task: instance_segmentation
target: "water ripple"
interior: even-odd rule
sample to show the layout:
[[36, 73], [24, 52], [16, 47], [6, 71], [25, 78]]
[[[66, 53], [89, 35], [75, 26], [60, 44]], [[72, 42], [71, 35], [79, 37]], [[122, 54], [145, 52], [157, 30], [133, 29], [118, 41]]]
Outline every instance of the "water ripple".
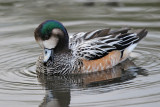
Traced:
[[[84, 106], [91, 107], [103, 107], [107, 105], [108, 107], [123, 106], [129, 106], [133, 107], [142, 106], [142, 107], [149, 106], [156, 106], [160, 104], [160, 89], [159, 91], [160, 83], [160, 53], [160, 41], [159, 43], [160, 36], [159, 29], [160, 25], [159, 20], [160, 17], [159, 12], [160, 8], [159, 7], [160, 2], [157, 0], [142, 0], [138, 1], [114, 0], [113, 2], [101, 0], [99, 1], [95, 0], [92, 2], [81, 0], [79, 1], [75, 0], [67, 1], [65, 5], [58, 1], [47, 0], [47, 2], [41, 1], [33, 1], [32, 3], [24, 0], [18, 1], [5, 1], [0, 3], [0, 9], [2, 9], [0, 15], [0, 23], [1, 21], [0, 30], [0, 81], [0, 105], [10, 107], [14, 105], [18, 107], [22, 105], [29, 107], [35, 106], [44, 107], [48, 104], [50, 104], [54, 106], [59, 105], [59, 107], [80, 107]], [[33, 35], [34, 29], [38, 24], [44, 20], [53, 18], [62, 21], [70, 33], [71, 36], [74, 32], [87, 31], [107, 27], [119, 28], [123, 26], [130, 26], [134, 28], [141, 28], [146, 27], [149, 32], [148, 36], [139, 44], [131, 56], [131, 63], [135, 66], [124, 70], [117, 67], [106, 72], [89, 75], [65, 77], [57, 76], [47, 77], [43, 75], [37, 75], [35, 69], [35, 63], [38, 56], [42, 51], [35, 42]], [[122, 64], [125, 69], [126, 64]], [[150, 6], [151, 3], [154, 6]]]

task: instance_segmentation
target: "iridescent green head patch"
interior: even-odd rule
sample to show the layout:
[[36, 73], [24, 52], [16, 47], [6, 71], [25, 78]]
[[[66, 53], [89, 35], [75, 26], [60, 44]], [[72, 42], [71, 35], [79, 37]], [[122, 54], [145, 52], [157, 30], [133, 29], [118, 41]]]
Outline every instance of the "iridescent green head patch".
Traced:
[[43, 35], [47, 34], [47, 33], [52, 31], [52, 29], [57, 28], [62, 29], [60, 30], [64, 31], [64, 34], [66, 32], [64, 27], [60, 22], [53, 20], [49, 20], [45, 22], [44, 22], [42, 27], [41, 32]]
[[56, 28], [61, 29], [64, 33], [65, 35], [69, 35], [68, 34], [65, 28], [60, 22], [53, 20], [48, 20], [43, 23], [42, 24], [40, 32], [41, 34], [42, 39], [44, 36], [50, 36], [53, 29]]

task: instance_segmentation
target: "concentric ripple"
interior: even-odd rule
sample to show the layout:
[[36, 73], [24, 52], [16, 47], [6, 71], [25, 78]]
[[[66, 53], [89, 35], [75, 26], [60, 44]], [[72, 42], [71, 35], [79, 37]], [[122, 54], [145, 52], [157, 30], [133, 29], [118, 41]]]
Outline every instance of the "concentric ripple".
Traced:
[[[74, 0], [61, 2], [57, 1], [47, 0], [47, 2], [41, 1], [32, 1], [20, 0], [14, 1], [6, 0], [2, 2], [0, 1], [0, 43], [0, 107], [46, 107], [47, 105], [51, 105], [57, 107], [106, 107], [125, 107], [123, 106], [138, 107], [154, 106], [160, 105], [160, 53], [160, 35], [159, 31], [160, 25], [159, 21], [160, 17], [159, 13], [160, 9], [159, 7], [160, 3], [158, 0], [141, 0], [136, 2], [131, 0], [115, 0], [111, 2], [107, 0], [95, 0], [92, 2], [85, 0], [79, 0], [81, 1]], [[36, 74], [35, 68], [36, 69], [35, 63], [39, 55], [42, 51], [36, 43], [33, 36], [35, 27], [40, 23], [47, 19], [54, 19], [62, 21], [70, 33], [70, 35], [82, 31], [87, 31], [101, 28], [110, 27], [114, 29], [122, 27], [130, 26], [136, 29], [143, 28], [147, 28], [149, 32], [147, 36], [135, 49], [129, 61], [105, 72], [97, 73], [92, 75], [68, 76], [47, 76]]]
[[[43, 96], [43, 92], [44, 93], [41, 87], [40, 83], [38, 83], [36, 77], [37, 77], [34, 66], [35, 66], [36, 54], [33, 53], [35, 52], [30, 52], [30, 51], [35, 49], [35, 47], [33, 44], [31, 48], [29, 45], [31, 43], [28, 43], [24, 46], [22, 46], [21, 43], [20, 43], [13, 44], [8, 44], [0, 47], [4, 47], [6, 48], [2, 48], [0, 58], [1, 58], [0, 69], [0, 96], [1, 94], [0, 100], [3, 102], [0, 102], [0, 104], [9, 106], [13, 106], [9, 104], [15, 103], [15, 106], [18, 106], [20, 101], [20, 104], [24, 104], [26, 102], [30, 102], [27, 104], [32, 105], [35, 103], [37, 105], [38, 105], [37, 101], [41, 100]], [[28, 45], [28, 50], [25, 46]]]

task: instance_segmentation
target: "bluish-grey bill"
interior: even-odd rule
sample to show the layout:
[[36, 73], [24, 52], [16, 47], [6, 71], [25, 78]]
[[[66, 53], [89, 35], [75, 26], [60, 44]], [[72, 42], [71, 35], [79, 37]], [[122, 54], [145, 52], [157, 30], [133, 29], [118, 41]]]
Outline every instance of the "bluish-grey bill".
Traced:
[[43, 62], [46, 63], [50, 58], [52, 62], [54, 59], [54, 54], [53, 56], [54, 52], [54, 49], [49, 49], [45, 48], [44, 51], [44, 58]]

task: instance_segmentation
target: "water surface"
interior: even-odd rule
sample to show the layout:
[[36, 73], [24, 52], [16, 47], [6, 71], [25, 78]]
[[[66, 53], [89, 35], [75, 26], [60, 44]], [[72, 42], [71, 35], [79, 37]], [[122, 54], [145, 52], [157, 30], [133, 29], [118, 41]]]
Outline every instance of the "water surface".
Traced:
[[[37, 0], [33, 1], [29, 0], [7, 0], [3, 1], [0, 1], [0, 106], [5, 107], [44, 107], [48, 106], [61, 107], [111, 107], [119, 106], [126, 107], [141, 107], [160, 106], [160, 34], [159, 30], [160, 26], [160, 0], [140, 0], [136, 2], [133, 0], [115, 0], [111, 2], [108, 0], [96, 0], [92, 1], [82, 0], [65, 0], [61, 1], [53, 0], [45, 0], [47, 1]], [[77, 32], [94, 30], [95, 29], [110, 27], [114, 29], [129, 26], [136, 29], [143, 28], [147, 28], [149, 32], [146, 38], [142, 41], [139, 44], [128, 61], [105, 72], [92, 74], [93, 75], [67, 76], [55, 76], [47, 77], [43, 75], [37, 75], [35, 69], [35, 63], [39, 55], [42, 51], [36, 43], [33, 36], [35, 28], [43, 21], [48, 19], [55, 19], [61, 21], [66, 27], [70, 35], [71, 35]]]

